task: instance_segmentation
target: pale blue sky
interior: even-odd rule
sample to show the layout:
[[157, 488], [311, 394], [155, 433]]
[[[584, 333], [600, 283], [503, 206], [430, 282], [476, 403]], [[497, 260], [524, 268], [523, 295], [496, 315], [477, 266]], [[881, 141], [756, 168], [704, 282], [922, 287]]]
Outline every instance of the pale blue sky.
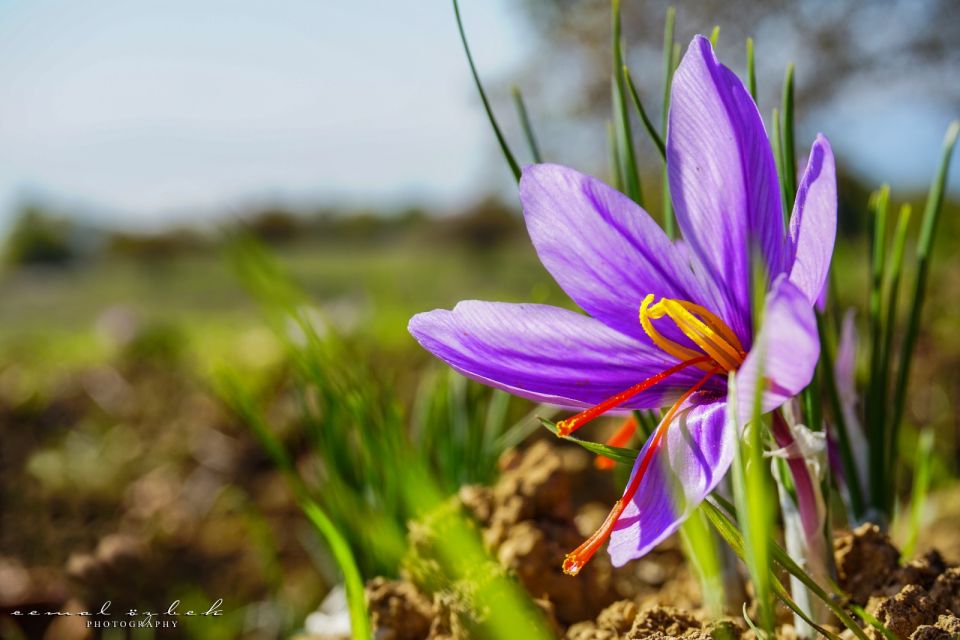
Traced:
[[[125, 224], [156, 225], [269, 201], [370, 204], [417, 202], [456, 206], [490, 189], [510, 186], [474, 91], [456, 35], [450, 4], [443, 0], [257, 2], [241, 0], [165, 0], [161, 2], [31, 0], [0, 5], [0, 225], [17, 203], [36, 194], [64, 204], [104, 212]], [[916, 96], [869, 98], [857, 93], [843, 110], [822, 115], [822, 127], [864, 172], [908, 183], [927, 180], [948, 115], [921, 109]], [[469, 33], [483, 75], [493, 86], [511, 77], [530, 53], [531, 40], [505, 0], [462, 0]], [[872, 105], [866, 116], [858, 103]]]

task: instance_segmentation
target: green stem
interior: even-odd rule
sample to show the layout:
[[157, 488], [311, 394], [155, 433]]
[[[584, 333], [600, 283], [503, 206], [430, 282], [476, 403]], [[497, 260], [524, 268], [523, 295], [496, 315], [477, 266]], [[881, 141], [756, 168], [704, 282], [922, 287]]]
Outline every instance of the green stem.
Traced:
[[521, 175], [521, 169], [510, 149], [496, 119], [480, 79], [467, 41], [459, 7], [458, 0], [452, 0], [457, 24], [461, 41], [474, 81], [493, 131], [497, 139], [503, 155], [509, 166], [517, 182], [519, 182]]
[[534, 162], [538, 163], [542, 163], [542, 157], [523, 97], [519, 88], [515, 86], [512, 89], [513, 98], [520, 122]]
[[613, 63], [611, 84], [613, 108], [613, 118], [617, 138], [620, 164], [627, 195], [643, 207], [643, 199], [630, 122], [623, 76], [623, 42], [621, 32], [620, 0], [612, 0], [612, 53]]
[[897, 438], [903, 415], [911, 362], [916, 343], [929, 272], [931, 255], [936, 228], [940, 217], [950, 161], [960, 130], [960, 121], [953, 121], [949, 127], [945, 136], [941, 158], [936, 176], [932, 182], [926, 203], [917, 251], [917, 269], [914, 281], [909, 316], [900, 354], [898, 372], [895, 387], [893, 415], [891, 423], [891, 442], [896, 446]]

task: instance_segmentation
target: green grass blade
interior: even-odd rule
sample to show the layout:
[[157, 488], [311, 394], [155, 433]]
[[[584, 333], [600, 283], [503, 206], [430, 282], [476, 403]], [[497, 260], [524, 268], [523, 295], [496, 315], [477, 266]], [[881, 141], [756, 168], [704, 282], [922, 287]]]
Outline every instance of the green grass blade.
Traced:
[[[801, 580], [830, 610], [859, 640], [870, 640], [860, 627], [838, 603], [841, 599], [832, 597], [825, 589], [818, 584], [793, 560], [779, 544], [771, 539], [770, 544], [773, 559], [789, 574]], [[744, 559], [744, 538], [731, 518], [736, 512], [731, 504], [715, 493], [702, 503], [701, 507], [716, 530], [738, 556]], [[784, 598], [789, 598], [786, 590], [776, 577], [772, 574], [771, 583], [779, 598], [798, 613], [799, 608], [795, 609]], [[813, 621], [804, 619], [810, 624], [829, 637], [838, 637], [817, 627]], [[802, 612], [800, 617], [806, 617]], [[722, 509], [715, 504], [721, 505]]]
[[456, 20], [461, 41], [474, 81], [490, 123], [497, 139], [503, 155], [509, 166], [517, 182], [519, 182], [521, 175], [521, 170], [500, 128], [493, 112], [475, 65], [467, 40], [460, 12], [458, 0], [452, 0]]
[[309, 497], [309, 493], [279, 440], [274, 436], [249, 393], [231, 375], [220, 379], [220, 394], [242, 418], [278, 470], [282, 474], [302, 511], [325, 540], [335, 561], [343, 574], [351, 625], [353, 640], [369, 640], [373, 637], [366, 606], [363, 579], [348, 541], [322, 509]]
[[624, 191], [623, 178], [620, 163], [620, 156], [615, 129], [612, 121], [607, 121], [607, 131], [609, 160], [612, 186], [620, 192]]
[[543, 161], [539, 147], [520, 88], [515, 85], [512, 89], [512, 94], [515, 105], [524, 133], [531, 155], [535, 163], [540, 163]]
[[[746, 561], [746, 555], [744, 541], [740, 532], [727, 516], [708, 499], [702, 504], [700, 508], [721, 537], [740, 559]], [[780, 581], [776, 574], [771, 573], [770, 580], [772, 591], [785, 605], [824, 636], [833, 640], [839, 640], [839, 636], [821, 627], [806, 614], [795, 602], [791, 597], [788, 591]]]
[[785, 224], [789, 224], [790, 208], [787, 203], [789, 202], [791, 197], [788, 193], [785, 177], [785, 163], [783, 155], [783, 146], [780, 113], [778, 109], [774, 108], [772, 112], [772, 126], [773, 134], [771, 140], [771, 144], [774, 157], [780, 179], [781, 195], [781, 199]]
[[351, 634], [354, 640], [370, 640], [373, 636], [365, 601], [364, 583], [345, 537], [337, 529], [319, 506], [311, 500], [304, 499], [300, 506], [306, 516], [325, 539], [335, 560], [343, 573], [351, 626]]
[[676, 67], [673, 51], [674, 47], [676, 10], [671, 6], [667, 8], [665, 20], [663, 51], [663, 75], [664, 79], [663, 88], [663, 99], [661, 113], [661, 130], [665, 135], [667, 127], [671, 88], [673, 75]]
[[796, 173], [794, 106], [794, 64], [789, 64], [786, 71], [783, 89], [782, 102], [783, 115], [782, 129], [781, 152], [783, 163], [783, 172], [781, 177], [784, 182], [784, 189], [787, 195], [785, 202], [785, 216], [792, 209], [797, 187], [796, 182]]
[[[574, 436], [563, 436], [561, 439], [575, 443], [594, 454], [607, 457], [617, 462], [630, 465], [634, 463], [639, 452], [632, 449], [622, 448], [580, 439]], [[556, 423], [540, 417], [539, 421], [541, 425], [556, 435], [557, 433]]]
[[612, 55], [613, 61], [611, 83], [613, 110], [613, 120], [615, 128], [620, 168], [624, 183], [626, 194], [643, 207], [642, 192], [632, 135], [622, 70], [624, 65], [623, 54], [624, 47], [621, 30], [620, 0], [612, 0]]
[[901, 557], [905, 560], [909, 560], [913, 555], [916, 548], [923, 514], [923, 508], [926, 503], [932, 472], [934, 445], [934, 432], [930, 429], [925, 429], [919, 436], [914, 458], [914, 474], [909, 517], [909, 524], [906, 540], [902, 546]]
[[754, 42], [752, 38], [748, 37], [746, 40], [746, 56], [748, 83], [748, 89], [755, 103], [757, 102], [757, 88], [755, 62], [755, 57]]
[[[662, 138], [666, 138], [667, 134], [669, 109], [673, 75], [677, 65], [674, 54], [675, 42], [675, 26], [676, 10], [672, 6], [667, 8], [664, 30], [663, 59], [663, 94], [661, 116], [661, 128]], [[676, 237], [676, 226], [671, 199], [665, 154], [661, 174], [664, 230], [671, 239]]]
[[710, 38], [711, 46], [716, 49], [719, 38], [720, 32], [720, 25], [715, 25], [711, 33]]
[[864, 513], [864, 497], [848, 431], [836, 379], [834, 366], [835, 344], [828, 332], [828, 321], [822, 314], [817, 313], [818, 332], [821, 346], [821, 372], [834, 420], [834, 424], [844, 472], [844, 478], [849, 494], [850, 507], [855, 521], [859, 521]]
[[883, 513], [886, 503], [887, 475], [889, 471], [886, 466], [887, 454], [885, 445], [888, 440], [883, 417], [882, 387], [880, 377], [882, 339], [882, 287], [884, 276], [886, 249], [886, 222], [890, 193], [889, 185], [884, 185], [871, 195], [869, 208], [872, 226], [870, 288], [868, 309], [870, 350], [870, 378], [866, 395], [865, 410], [868, 440], [871, 444], [869, 458], [870, 502]]
[[[763, 386], [757, 384], [757, 392], [753, 401], [751, 424], [747, 425], [743, 436], [737, 444], [732, 472], [733, 493], [744, 543], [744, 557], [754, 589], [754, 594], [759, 606], [759, 625], [772, 636], [776, 622], [771, 581], [771, 572], [769, 542], [772, 536], [773, 512], [769, 507], [775, 501], [766, 476], [767, 466], [763, 461], [761, 431], [763, 424], [760, 418], [760, 398]], [[734, 380], [731, 375], [731, 399], [736, 397]], [[737, 409], [731, 406], [730, 412], [737, 416]], [[762, 379], [762, 372], [757, 374], [757, 379]]]
[[898, 372], [894, 389], [894, 404], [891, 425], [891, 441], [896, 447], [897, 439], [903, 416], [912, 357], [915, 348], [930, 266], [931, 255], [935, 233], [940, 217], [950, 162], [960, 129], [960, 121], [954, 121], [949, 127], [945, 136], [941, 158], [937, 172], [928, 193], [916, 255], [917, 265], [909, 309], [909, 315], [901, 348], [898, 366]]
[[647, 114], [627, 66], [623, 66], [623, 75], [629, 93], [635, 108], [643, 124], [646, 131], [657, 148], [664, 163], [666, 162], [666, 153], [664, 143]]
[[[886, 306], [885, 319], [883, 325], [883, 337], [881, 347], [880, 386], [885, 396], [889, 391], [891, 362], [894, 336], [897, 318], [899, 289], [910, 219], [912, 214], [912, 207], [908, 204], [903, 204], [900, 210], [894, 236], [889, 263], [886, 272], [885, 294]], [[894, 461], [892, 460], [895, 443], [889, 440], [885, 445], [888, 456], [887, 463], [888, 469]], [[892, 429], [887, 428], [887, 438], [891, 436]]]
[[658, 424], [658, 420], [650, 410], [633, 410], [634, 419], [637, 424], [639, 432], [644, 441], [653, 434], [656, 429]]
[[682, 524], [679, 531], [684, 554], [691, 563], [700, 583], [704, 607], [710, 617], [718, 617], [722, 615], [726, 598], [724, 592], [722, 563], [715, 540], [704, 513], [698, 509]]
[[849, 608], [868, 624], [877, 630], [887, 640], [902, 640], [898, 635], [893, 632], [877, 618], [862, 607], [852, 603]]

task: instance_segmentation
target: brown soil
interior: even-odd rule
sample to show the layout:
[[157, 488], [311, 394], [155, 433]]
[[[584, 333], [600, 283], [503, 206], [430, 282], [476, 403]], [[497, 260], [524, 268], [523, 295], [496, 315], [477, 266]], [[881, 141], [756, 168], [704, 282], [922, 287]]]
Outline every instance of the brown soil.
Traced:
[[[598, 554], [576, 579], [563, 575], [560, 566], [564, 555], [592, 532], [606, 513], [606, 507], [578, 494], [578, 486], [598, 486], [590, 456], [583, 451], [561, 448], [541, 440], [522, 453], [505, 456], [501, 478], [493, 487], [466, 486], [459, 494], [458, 507], [471, 514], [479, 526], [485, 546], [508, 574], [514, 576], [535, 600], [558, 635], [570, 640], [754, 638], [740, 617], [709, 621], [703, 612], [698, 584], [685, 564], [677, 542], [670, 539], [646, 557], [621, 569], [614, 569], [605, 554]], [[952, 567], [935, 551], [929, 551], [906, 564], [900, 564], [900, 552], [876, 526], [868, 524], [835, 537], [835, 556], [839, 583], [853, 602], [863, 607], [903, 640], [955, 638], [960, 631], [960, 567]], [[470, 625], [483, 615], [475, 611], [455, 586], [437, 589], [426, 586], [415, 568], [396, 581], [377, 579], [368, 584], [368, 598], [378, 639], [403, 640], [470, 638]], [[778, 637], [794, 637], [790, 616], [783, 610]], [[884, 635], [866, 624], [868, 636], [879, 639]], [[423, 552], [424, 539], [412, 541]]]

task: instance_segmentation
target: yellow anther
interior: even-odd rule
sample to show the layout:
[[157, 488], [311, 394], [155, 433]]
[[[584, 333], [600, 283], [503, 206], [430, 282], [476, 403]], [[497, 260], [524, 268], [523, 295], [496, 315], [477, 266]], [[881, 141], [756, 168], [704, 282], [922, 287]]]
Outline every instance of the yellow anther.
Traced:
[[[738, 338], [728, 326], [715, 315], [706, 309], [690, 302], [663, 298], [653, 305], [654, 294], [650, 294], [644, 298], [640, 308], [640, 321], [644, 330], [655, 344], [666, 352], [681, 360], [686, 360], [702, 355], [696, 351], [663, 337], [654, 327], [652, 321], [668, 316], [680, 330], [719, 366], [726, 371], [736, 370], [743, 361], [745, 354]], [[701, 368], [710, 369], [714, 365], [706, 362]]]

